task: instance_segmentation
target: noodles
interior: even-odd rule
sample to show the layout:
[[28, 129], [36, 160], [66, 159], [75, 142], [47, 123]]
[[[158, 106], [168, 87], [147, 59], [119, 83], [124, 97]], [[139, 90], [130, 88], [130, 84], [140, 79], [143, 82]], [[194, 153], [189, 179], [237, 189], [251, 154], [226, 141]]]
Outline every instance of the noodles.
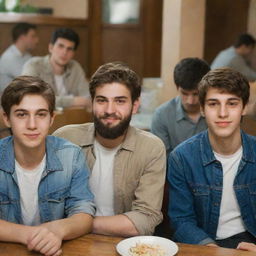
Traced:
[[137, 243], [136, 246], [134, 246], [130, 248], [130, 252], [131, 256], [166, 256], [166, 255], [163, 249], [158, 245], [154, 245], [142, 243]]

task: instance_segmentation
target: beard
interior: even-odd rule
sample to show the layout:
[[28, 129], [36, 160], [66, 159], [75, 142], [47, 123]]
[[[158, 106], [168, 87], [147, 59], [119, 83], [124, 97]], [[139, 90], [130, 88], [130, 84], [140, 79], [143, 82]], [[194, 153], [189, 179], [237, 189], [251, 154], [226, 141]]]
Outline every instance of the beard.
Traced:
[[132, 115], [132, 113], [129, 114], [129, 115], [122, 120], [121, 119], [120, 123], [112, 127], [110, 127], [102, 123], [101, 119], [104, 119], [110, 117], [119, 118], [114, 114], [104, 114], [104, 116], [100, 117], [100, 118], [95, 115], [94, 116], [94, 121], [95, 129], [101, 137], [105, 138], [106, 139], [115, 139], [121, 136], [125, 133], [129, 126]]

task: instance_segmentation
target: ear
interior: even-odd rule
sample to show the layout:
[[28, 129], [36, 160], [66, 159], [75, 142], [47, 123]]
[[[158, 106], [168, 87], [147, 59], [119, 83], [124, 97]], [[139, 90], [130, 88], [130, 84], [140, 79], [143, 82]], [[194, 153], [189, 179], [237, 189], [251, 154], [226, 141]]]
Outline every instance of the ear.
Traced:
[[200, 110], [201, 116], [205, 117], [204, 108], [204, 107], [200, 105]]
[[2, 118], [5, 125], [6, 126], [9, 128], [11, 128], [11, 126], [8, 115], [4, 112], [2, 114]]
[[134, 101], [133, 105], [132, 114], [136, 114], [138, 111], [140, 104], [140, 98], [138, 98], [138, 99]]
[[248, 104], [247, 104], [243, 107], [242, 116], [243, 116], [247, 114], [248, 110]]
[[51, 115], [50, 123], [50, 127], [51, 127], [54, 121], [56, 114], [56, 112], [54, 110], [52, 117]]
[[53, 44], [51, 42], [48, 46], [48, 49], [49, 53], [52, 53]]

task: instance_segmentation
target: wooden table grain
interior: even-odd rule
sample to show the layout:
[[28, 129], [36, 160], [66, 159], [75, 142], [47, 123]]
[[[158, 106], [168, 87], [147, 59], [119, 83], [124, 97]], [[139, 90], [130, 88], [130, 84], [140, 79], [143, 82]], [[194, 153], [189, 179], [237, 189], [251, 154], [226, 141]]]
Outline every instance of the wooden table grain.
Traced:
[[[123, 239], [123, 238], [105, 236], [90, 234], [73, 240], [64, 242], [62, 247], [63, 251], [63, 256], [119, 256], [115, 248], [117, 243]], [[208, 246], [191, 245], [178, 243], [179, 250], [176, 256], [255, 256], [256, 254], [251, 252], [247, 252], [239, 250], [220, 248], [206, 247]], [[38, 255], [42, 255], [35, 252], [31, 252], [27, 251], [26, 247], [22, 245], [13, 243], [4, 243], [0, 242], [0, 256], [17, 256]]]

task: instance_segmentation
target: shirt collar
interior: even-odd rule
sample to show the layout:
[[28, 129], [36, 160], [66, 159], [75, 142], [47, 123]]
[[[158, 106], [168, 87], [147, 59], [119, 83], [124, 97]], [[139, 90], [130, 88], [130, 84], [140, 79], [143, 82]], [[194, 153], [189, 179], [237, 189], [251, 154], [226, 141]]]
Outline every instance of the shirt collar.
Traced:
[[[137, 129], [131, 126], [129, 126], [124, 140], [122, 144], [121, 145], [120, 149], [126, 149], [124, 150], [134, 151], [135, 149], [136, 140], [135, 136], [137, 132]], [[80, 141], [79, 146], [83, 147], [87, 147], [92, 145], [94, 144], [95, 136], [95, 129], [94, 124], [91, 124], [86, 131], [87, 135], [82, 138], [81, 139], [81, 143]]]
[[[253, 138], [249, 135], [248, 135], [241, 130], [242, 143], [243, 151], [243, 155], [242, 157], [244, 161], [254, 163], [256, 160], [256, 153], [253, 144], [256, 143], [254, 138], [250, 140], [250, 137]], [[202, 161], [204, 166], [205, 166], [215, 161], [216, 159], [213, 152], [212, 148], [210, 144], [208, 133], [208, 129], [207, 131], [203, 132], [200, 141], [200, 148], [202, 155]]]

